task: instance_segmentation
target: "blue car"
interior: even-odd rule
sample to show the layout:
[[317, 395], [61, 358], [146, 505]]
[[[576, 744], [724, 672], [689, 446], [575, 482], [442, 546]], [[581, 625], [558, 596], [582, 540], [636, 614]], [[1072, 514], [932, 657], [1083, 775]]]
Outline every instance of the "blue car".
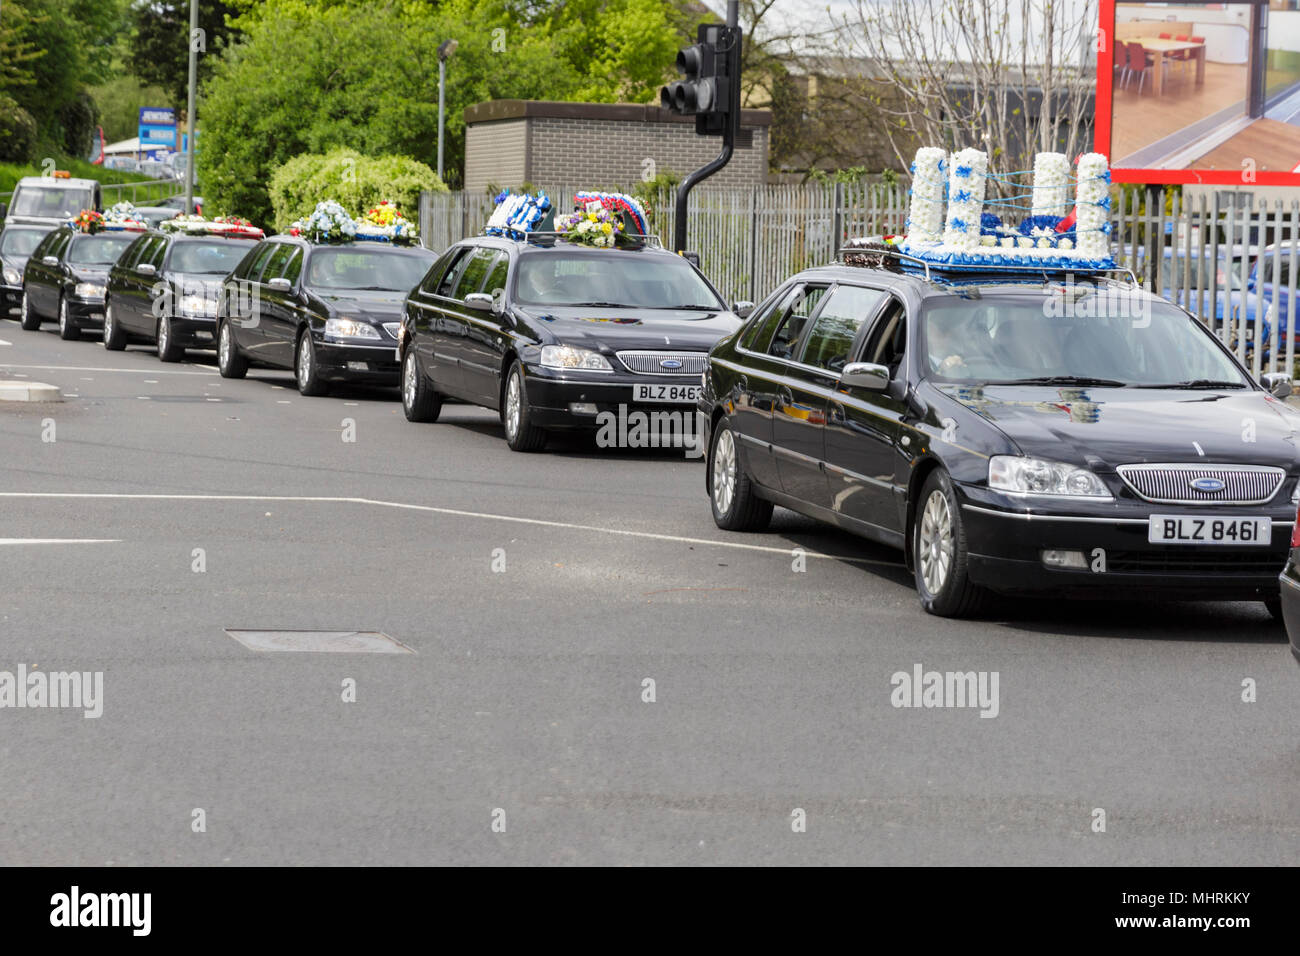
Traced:
[[1300, 305], [1292, 305], [1295, 288], [1296, 276], [1292, 274], [1292, 258], [1300, 260], [1300, 249], [1294, 252], [1290, 246], [1271, 245], [1265, 248], [1256, 259], [1250, 271], [1244, 288], [1231, 293], [1229, 314], [1233, 321], [1248, 328], [1248, 344], [1253, 343], [1255, 336], [1254, 326], [1261, 313], [1263, 317], [1262, 338], [1264, 345], [1263, 359], [1268, 360], [1272, 343], [1274, 322], [1279, 324], [1279, 352], [1285, 352], [1289, 331], [1295, 326], [1296, 316], [1289, 313], [1293, 307], [1300, 312]]

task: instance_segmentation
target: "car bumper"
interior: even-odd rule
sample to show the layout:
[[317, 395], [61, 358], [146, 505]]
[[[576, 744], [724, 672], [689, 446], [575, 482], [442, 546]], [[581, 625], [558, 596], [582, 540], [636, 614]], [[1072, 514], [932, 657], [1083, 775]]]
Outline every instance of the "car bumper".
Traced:
[[21, 310], [22, 288], [0, 284], [0, 316], [6, 317], [12, 315], [19, 314]]
[[538, 366], [525, 366], [525, 384], [532, 423], [540, 427], [555, 429], [601, 429], [611, 422], [616, 429], [627, 435], [639, 419], [649, 426], [657, 422], [670, 423], [698, 434], [696, 398], [679, 401], [646, 401], [636, 399], [637, 385], [649, 385], [680, 389], [700, 385], [699, 375], [633, 375], [622, 373], [589, 373], [584, 377]]
[[171, 329], [172, 339], [175, 344], [186, 349], [211, 350], [216, 348], [215, 335], [216, 322], [214, 317], [182, 316], [171, 317]]
[[[969, 553], [969, 572], [972, 582], [1000, 593], [1046, 593], [1074, 596], [1131, 598], [1137, 594], [1205, 600], [1260, 600], [1278, 596], [1278, 575], [1285, 563], [1296, 510], [1290, 505], [1207, 507], [1156, 504], [1131, 500], [1100, 503], [1033, 504], [988, 490], [961, 486], [962, 514]], [[1148, 542], [1148, 517], [1152, 515], [1268, 517], [1273, 529], [1268, 545], [1238, 546], [1165, 544]], [[1044, 562], [1043, 551], [1081, 553], [1086, 566], [1078, 569], [1049, 566]]]
[[105, 302], [104, 298], [84, 299], [68, 296], [66, 300], [69, 318], [78, 329], [102, 329], [104, 316]]
[[375, 384], [398, 385], [401, 365], [396, 356], [397, 343], [394, 341], [379, 345], [364, 345], [352, 343], [340, 343], [317, 338], [315, 342], [319, 376], [328, 381], [349, 381]]

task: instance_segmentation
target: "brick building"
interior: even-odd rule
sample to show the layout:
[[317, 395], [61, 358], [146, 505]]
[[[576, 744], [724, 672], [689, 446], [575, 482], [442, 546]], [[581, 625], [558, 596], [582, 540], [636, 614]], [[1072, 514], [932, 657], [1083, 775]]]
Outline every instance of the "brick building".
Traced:
[[[478, 191], [490, 185], [515, 186], [528, 182], [540, 185], [589, 185], [593, 188], [627, 187], [657, 173], [671, 170], [681, 176], [715, 158], [721, 148], [721, 138], [696, 136], [693, 117], [680, 117], [653, 105], [497, 100], [474, 105], [465, 110], [466, 127], [465, 190]], [[732, 186], [764, 185], [767, 181], [771, 112], [764, 110], [743, 110], [735, 151], [729, 165], [708, 180], [709, 185]]]

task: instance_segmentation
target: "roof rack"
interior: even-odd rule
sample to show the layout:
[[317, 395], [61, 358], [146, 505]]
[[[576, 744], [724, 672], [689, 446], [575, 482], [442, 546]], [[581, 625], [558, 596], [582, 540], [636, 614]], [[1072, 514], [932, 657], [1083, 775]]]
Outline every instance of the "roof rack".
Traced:
[[870, 245], [842, 246], [835, 262], [845, 265], [859, 267], [877, 264], [866, 260], [889, 257], [898, 261], [900, 269], [911, 271], [917, 266], [923, 268], [925, 281], [932, 281], [934, 277], [951, 275], [964, 277], [1014, 275], [1027, 277], [1040, 275], [1046, 282], [1066, 274], [1105, 275], [1116, 273], [1126, 276], [1130, 286], [1139, 287], [1140, 283], [1132, 269], [1125, 266], [1115, 266], [1103, 268], [1090, 268], [1081, 264], [1077, 266], [1048, 266], [1024, 264], [953, 264], [934, 262], [904, 252], [881, 242]]

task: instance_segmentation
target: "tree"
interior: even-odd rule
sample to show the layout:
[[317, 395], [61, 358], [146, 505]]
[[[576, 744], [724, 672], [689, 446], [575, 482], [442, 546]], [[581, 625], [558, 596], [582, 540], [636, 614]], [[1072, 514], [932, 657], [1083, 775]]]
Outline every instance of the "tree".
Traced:
[[901, 166], [907, 167], [915, 143], [956, 149], [977, 145], [989, 154], [991, 166], [1005, 172], [1028, 169], [1036, 151], [1061, 151], [1072, 157], [1089, 145], [1095, 66], [1096, 0], [854, 0], [839, 24], [842, 48], [861, 58], [858, 92], [859, 117], [878, 116]]
[[[131, 71], [146, 85], [160, 87], [168, 93], [173, 104], [183, 104], [187, 101], [190, 21], [190, 0], [137, 0], [129, 10], [134, 32], [131, 39]], [[227, 25], [226, 19], [237, 11], [234, 6], [221, 0], [203, 0], [199, 5], [199, 25], [203, 47], [197, 60], [200, 86], [211, 73], [215, 55], [236, 31]]]

